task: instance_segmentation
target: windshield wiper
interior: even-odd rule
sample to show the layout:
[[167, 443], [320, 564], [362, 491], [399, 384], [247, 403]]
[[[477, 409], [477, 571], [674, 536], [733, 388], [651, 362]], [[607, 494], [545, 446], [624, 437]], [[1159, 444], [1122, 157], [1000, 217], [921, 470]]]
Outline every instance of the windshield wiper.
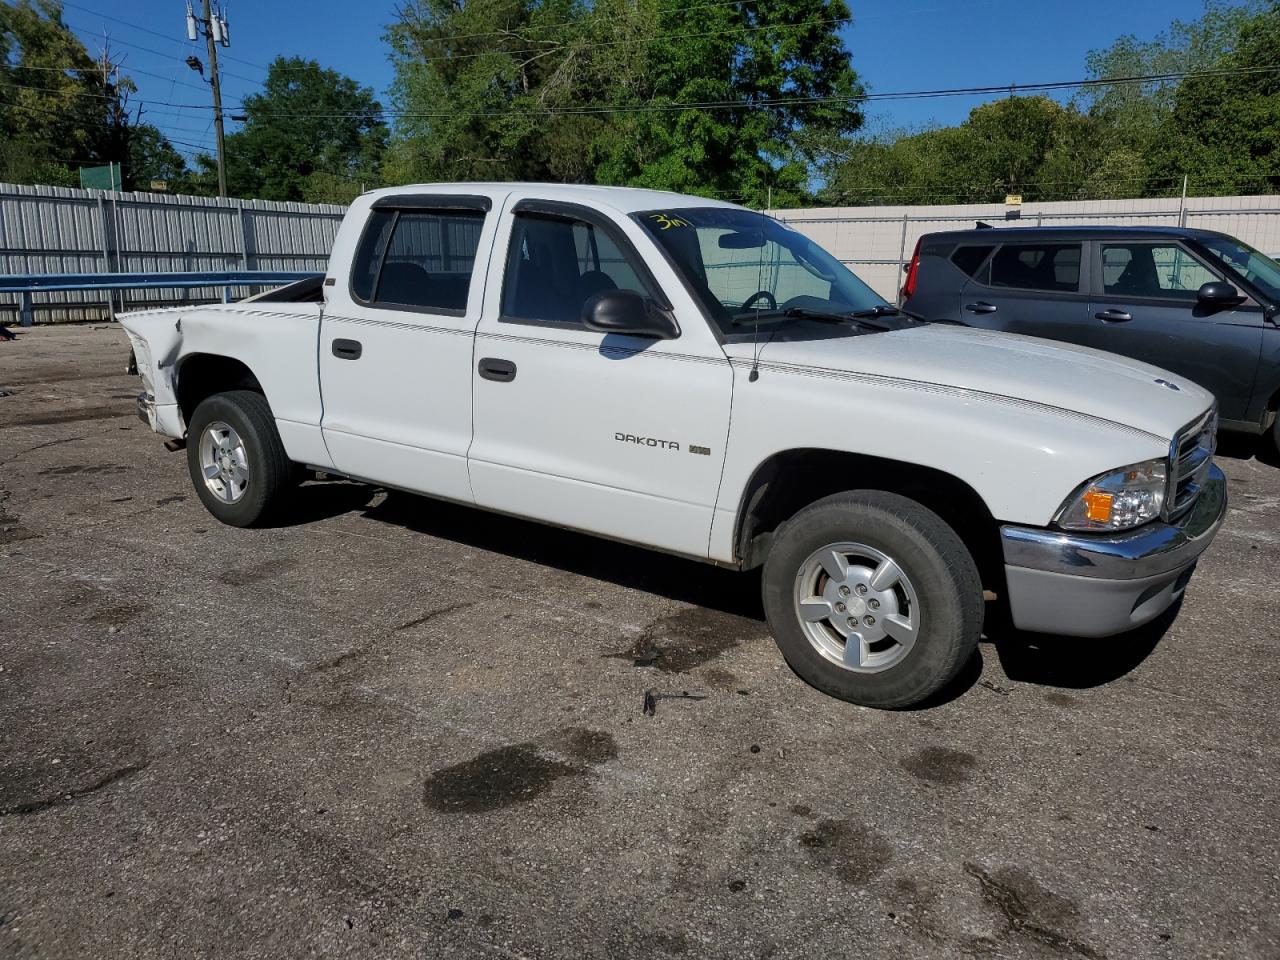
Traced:
[[806, 319], [830, 323], [851, 323], [878, 330], [886, 331], [892, 329], [889, 325], [873, 322], [872, 317], [880, 315], [862, 311], [852, 313], [815, 310], [810, 308], [792, 307], [781, 310], [761, 311], [749, 317], [743, 317], [731, 321], [733, 326], [747, 326], [757, 322], [785, 318]]
[[885, 302], [877, 305], [864, 310], [845, 311], [825, 310], [815, 310], [811, 307], [788, 307], [784, 310], [763, 310], [752, 316], [745, 316], [731, 322], [733, 326], [749, 326], [763, 320], [779, 320], [783, 317], [794, 317], [801, 320], [815, 320], [825, 324], [853, 324], [874, 330], [893, 330], [892, 325], [876, 323], [877, 317], [888, 316], [908, 316], [915, 321], [920, 319], [913, 314], [906, 314], [897, 308], [889, 306]]

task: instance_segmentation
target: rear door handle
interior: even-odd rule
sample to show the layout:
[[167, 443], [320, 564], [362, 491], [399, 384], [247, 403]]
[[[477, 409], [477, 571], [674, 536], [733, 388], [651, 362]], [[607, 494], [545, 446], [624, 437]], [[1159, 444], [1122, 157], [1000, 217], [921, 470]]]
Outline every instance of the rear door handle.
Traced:
[[340, 359], [353, 360], [359, 359], [362, 354], [362, 345], [359, 341], [344, 339], [336, 339], [332, 341], [332, 352], [334, 356]]
[[482, 378], [497, 382], [509, 382], [515, 379], [517, 366], [511, 361], [495, 358], [482, 358], [478, 365], [478, 373]]
[[1132, 320], [1131, 314], [1121, 309], [1107, 309], [1095, 313], [1095, 318], [1107, 322], [1126, 322]]
[[964, 309], [975, 314], [988, 314], [996, 312], [998, 308], [996, 305], [980, 301], [978, 302], [965, 305]]

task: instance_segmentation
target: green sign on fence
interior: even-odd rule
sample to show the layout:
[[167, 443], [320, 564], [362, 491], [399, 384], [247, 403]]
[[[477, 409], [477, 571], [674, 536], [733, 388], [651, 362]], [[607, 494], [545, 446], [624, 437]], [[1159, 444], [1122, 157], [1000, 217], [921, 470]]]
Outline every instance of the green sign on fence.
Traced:
[[92, 189], [122, 190], [122, 165], [113, 163], [107, 165], [91, 167], [82, 167], [79, 170], [81, 188]]

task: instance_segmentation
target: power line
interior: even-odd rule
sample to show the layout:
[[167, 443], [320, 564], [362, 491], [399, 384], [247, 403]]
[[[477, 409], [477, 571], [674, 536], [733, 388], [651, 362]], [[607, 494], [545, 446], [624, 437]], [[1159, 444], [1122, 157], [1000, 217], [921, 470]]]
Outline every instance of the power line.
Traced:
[[[538, 111], [527, 109], [461, 111], [451, 110], [429, 111], [398, 110], [386, 108], [365, 112], [330, 113], [310, 112], [256, 112], [256, 116], [266, 118], [358, 119], [373, 116], [409, 118], [440, 118], [466, 116], [500, 117], [532, 113], [559, 115], [664, 112], [698, 109], [769, 109], [778, 107], [832, 103], [852, 104], [958, 96], [1009, 95], [1091, 87], [1136, 84], [1142, 85], [1219, 77], [1280, 73], [1280, 65], [1246, 68], [1234, 68], [1099, 79], [1100, 78], [1021, 84], [1017, 83], [836, 96], [762, 98], [757, 100], [732, 100], [611, 105], [589, 105], [544, 108]], [[140, 99], [133, 101], [156, 107], [166, 107], [184, 110], [211, 110], [211, 105]], [[110, 96], [83, 91], [57, 90], [11, 83], [10, 88], [74, 95], [111, 100]]]
[[[187, 49], [183, 40], [138, 24], [130, 22], [72, 2], [68, 0], [63, 0], [63, 6], [72, 8], [140, 31], [178, 44], [183, 50]], [[261, 70], [265, 72], [268, 68], [260, 64], [223, 54], [228, 59]], [[261, 81], [251, 80], [250, 82], [257, 83]]]
[[[185, 64], [185, 60], [179, 55], [166, 53], [131, 41], [123, 40], [113, 37], [108, 37], [106, 42], [118, 44], [140, 52], [148, 53], [166, 60]], [[220, 73], [224, 76], [231, 76], [259, 87], [263, 81], [233, 73], [222, 69]], [[68, 23], [68, 26], [85, 33], [91, 33], [90, 28]], [[170, 80], [166, 76], [159, 79]], [[181, 43], [176, 39], [174, 43]]]

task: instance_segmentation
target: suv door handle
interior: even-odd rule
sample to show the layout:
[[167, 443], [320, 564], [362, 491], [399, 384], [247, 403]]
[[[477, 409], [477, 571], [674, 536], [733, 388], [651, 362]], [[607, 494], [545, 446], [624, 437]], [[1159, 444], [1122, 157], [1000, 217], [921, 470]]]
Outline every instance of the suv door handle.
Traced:
[[1126, 322], [1132, 320], [1131, 314], [1121, 309], [1107, 309], [1095, 313], [1095, 318], [1107, 322]]
[[496, 358], [482, 358], [478, 364], [478, 373], [482, 378], [497, 382], [509, 382], [515, 379], [517, 369], [514, 362]]
[[340, 359], [353, 360], [359, 359], [362, 354], [362, 344], [358, 341], [346, 339], [334, 339], [331, 348], [334, 356]]
[[988, 314], [996, 312], [998, 308], [996, 305], [981, 301], [965, 305], [964, 309], [975, 314]]

